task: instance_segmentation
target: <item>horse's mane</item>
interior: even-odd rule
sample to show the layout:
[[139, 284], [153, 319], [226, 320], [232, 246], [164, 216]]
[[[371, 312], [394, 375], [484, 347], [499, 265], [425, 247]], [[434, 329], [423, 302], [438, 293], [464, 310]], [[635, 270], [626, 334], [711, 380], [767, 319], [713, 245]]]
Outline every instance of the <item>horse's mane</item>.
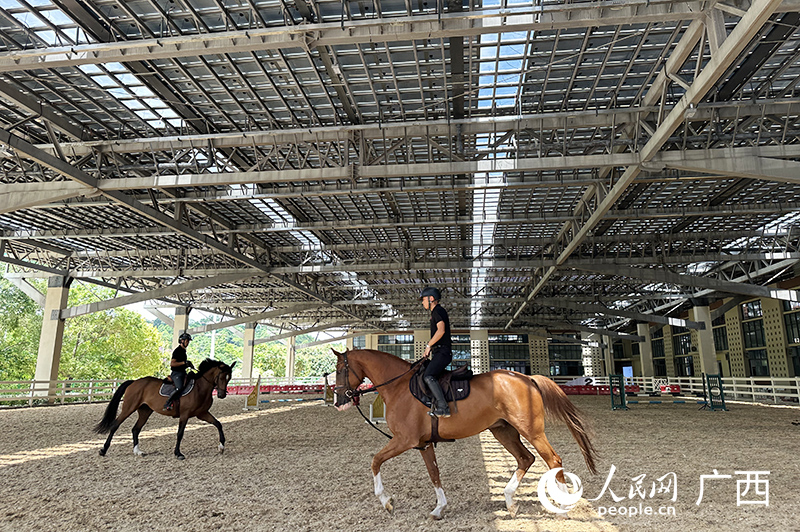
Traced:
[[207, 358], [202, 361], [197, 371], [196, 376], [200, 377], [210, 370], [216, 367], [221, 368], [224, 372], [227, 368], [227, 364], [221, 361], [212, 359], [211, 358]]
[[383, 358], [385, 363], [391, 363], [396, 362], [401, 364], [405, 366], [409, 366], [413, 363], [409, 361], [391, 353], [389, 353], [373, 349], [354, 349], [349, 351], [349, 353], [363, 352], [368, 354], [375, 355]]

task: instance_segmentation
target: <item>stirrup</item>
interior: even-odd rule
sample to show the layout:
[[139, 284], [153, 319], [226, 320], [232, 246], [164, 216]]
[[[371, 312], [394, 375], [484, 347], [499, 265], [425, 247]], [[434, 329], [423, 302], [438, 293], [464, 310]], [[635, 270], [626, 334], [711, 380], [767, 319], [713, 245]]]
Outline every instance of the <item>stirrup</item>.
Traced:
[[430, 416], [440, 418], [447, 418], [451, 416], [450, 409], [446, 407], [442, 409], [432, 408], [428, 413]]

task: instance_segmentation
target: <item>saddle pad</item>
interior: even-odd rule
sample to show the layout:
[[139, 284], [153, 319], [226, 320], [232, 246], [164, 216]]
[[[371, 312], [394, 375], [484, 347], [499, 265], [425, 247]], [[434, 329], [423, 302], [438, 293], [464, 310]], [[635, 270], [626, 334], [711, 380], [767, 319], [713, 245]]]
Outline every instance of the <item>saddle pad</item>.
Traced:
[[[450, 402], [463, 400], [470, 394], [470, 384], [469, 380], [450, 380], [450, 372], [445, 372], [439, 381], [447, 401]], [[416, 374], [410, 379], [409, 388], [412, 395], [426, 406], [430, 408], [432, 404], [431, 398], [428, 394], [427, 386], [424, 383], [423, 379], [424, 369], [424, 364]], [[465, 372], [471, 377], [471, 372]]]
[[[175, 387], [173, 384], [164, 383], [163, 382], [159, 392], [161, 396], [168, 397], [175, 391]], [[191, 392], [194, 386], [195, 382], [193, 379], [189, 380], [182, 393], [181, 396], [184, 396]]]

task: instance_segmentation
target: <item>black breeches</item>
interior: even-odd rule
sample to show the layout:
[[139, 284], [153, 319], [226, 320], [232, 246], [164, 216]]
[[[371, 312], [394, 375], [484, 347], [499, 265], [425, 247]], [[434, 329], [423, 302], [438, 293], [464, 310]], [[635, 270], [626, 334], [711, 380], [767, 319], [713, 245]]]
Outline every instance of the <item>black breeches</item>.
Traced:
[[452, 353], [450, 349], [446, 348], [438, 347], [432, 355], [429, 363], [424, 373], [424, 377], [432, 376], [438, 378], [452, 360]]
[[181, 371], [171, 371], [171, 377], [173, 382], [176, 389], [174, 393], [179, 394], [183, 391], [185, 385], [186, 379], [186, 373]]

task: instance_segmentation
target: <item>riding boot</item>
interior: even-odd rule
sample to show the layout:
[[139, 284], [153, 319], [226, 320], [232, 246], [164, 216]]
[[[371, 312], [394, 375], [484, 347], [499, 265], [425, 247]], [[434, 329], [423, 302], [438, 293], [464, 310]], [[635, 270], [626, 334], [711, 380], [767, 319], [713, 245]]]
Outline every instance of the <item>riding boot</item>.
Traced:
[[173, 406], [174, 401], [179, 397], [180, 393], [181, 392], [176, 390], [176, 391], [171, 394], [166, 402], [164, 406], [164, 410], [171, 410]]
[[444, 394], [437, 378], [430, 376], [426, 376], [424, 380], [434, 400], [433, 403], [433, 410], [431, 414], [432, 415], [439, 418], [443, 418], [450, 417], [449, 405], [445, 399]]

